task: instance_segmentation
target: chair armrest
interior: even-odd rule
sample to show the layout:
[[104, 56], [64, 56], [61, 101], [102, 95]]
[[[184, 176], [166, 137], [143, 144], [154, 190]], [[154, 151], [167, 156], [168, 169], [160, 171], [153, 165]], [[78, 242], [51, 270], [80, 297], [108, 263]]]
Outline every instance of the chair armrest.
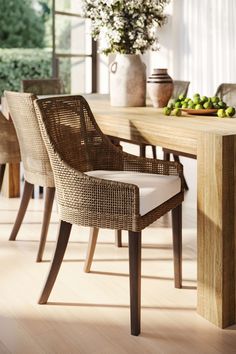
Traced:
[[118, 182], [89, 176], [74, 169], [62, 161], [60, 161], [60, 168], [56, 170], [60, 171], [55, 178], [55, 182], [57, 190], [58, 200], [59, 205], [65, 206], [67, 208], [75, 209], [83, 211], [83, 213], [91, 214], [91, 213], [103, 215], [104, 214], [117, 215], [117, 217], [139, 215], [139, 190], [136, 185], [122, 182]]

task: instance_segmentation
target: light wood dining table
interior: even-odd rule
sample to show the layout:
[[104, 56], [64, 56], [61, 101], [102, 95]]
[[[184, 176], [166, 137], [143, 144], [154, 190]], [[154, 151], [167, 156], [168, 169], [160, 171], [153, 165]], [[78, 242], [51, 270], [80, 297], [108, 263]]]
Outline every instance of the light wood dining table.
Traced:
[[137, 143], [151, 144], [164, 147], [197, 156], [197, 312], [202, 316], [222, 329], [236, 323], [236, 233], [235, 210], [236, 172], [236, 119], [230, 118], [221, 119], [213, 116], [196, 116], [184, 115], [180, 117], [170, 116], [164, 116], [160, 109], [153, 108], [147, 100], [147, 107], [111, 107], [107, 95], [92, 94], [85, 96], [89, 103], [96, 119], [103, 132], [109, 136]]
[[107, 95], [92, 95], [86, 97], [101, 129], [107, 135], [137, 143], [145, 143], [164, 147], [190, 154], [197, 156], [197, 312], [202, 316], [221, 328], [228, 327], [236, 322], [236, 217], [235, 208], [236, 178], [236, 118], [220, 118], [213, 116], [196, 116], [184, 115], [180, 117], [163, 115], [162, 110], [153, 108], [148, 101], [146, 107], [111, 107]]

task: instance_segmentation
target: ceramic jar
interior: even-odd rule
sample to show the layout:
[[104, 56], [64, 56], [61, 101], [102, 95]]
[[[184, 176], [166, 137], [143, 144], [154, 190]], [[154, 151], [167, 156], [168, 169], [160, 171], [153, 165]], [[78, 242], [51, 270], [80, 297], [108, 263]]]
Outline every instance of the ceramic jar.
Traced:
[[115, 60], [111, 63], [110, 68], [110, 104], [113, 106], [122, 106], [126, 107], [130, 106], [134, 107], [139, 106], [146, 106], [146, 65], [142, 61], [140, 55], [130, 54], [117, 54]]
[[173, 82], [172, 78], [168, 75], [167, 70], [166, 68], [159, 69], [157, 68], [158, 69], [153, 69], [153, 71], [152, 75], [148, 77], [147, 83], [147, 87], [149, 95], [154, 107], [165, 107], [168, 103], [173, 91]]

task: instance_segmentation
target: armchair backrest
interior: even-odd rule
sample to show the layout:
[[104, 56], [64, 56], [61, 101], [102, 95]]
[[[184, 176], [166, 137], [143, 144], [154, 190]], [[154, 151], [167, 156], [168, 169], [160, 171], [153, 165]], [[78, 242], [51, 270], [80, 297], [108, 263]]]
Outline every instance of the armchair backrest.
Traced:
[[51, 78], [49, 79], [28, 79], [22, 80], [21, 85], [22, 92], [31, 93], [37, 95], [61, 94], [63, 90], [62, 89], [62, 83], [60, 79], [58, 78]]
[[91, 170], [102, 169], [119, 170], [120, 164], [120, 160], [113, 157], [115, 148], [109, 140], [102, 132], [98, 126], [87, 102], [83, 96], [65, 96], [63, 97], [55, 97], [36, 100], [36, 112], [37, 110], [40, 125], [46, 145], [48, 149], [49, 155], [52, 162], [60, 159], [64, 161], [71, 167], [81, 172], [86, 172]]
[[6, 98], [10, 114], [10, 115], [14, 123], [20, 147], [21, 155], [24, 169], [25, 179], [30, 183], [47, 187], [54, 187], [54, 182], [53, 175], [47, 151], [42, 138], [34, 106], [34, 101], [37, 96], [27, 93], [22, 93], [7, 91], [4, 92]]
[[215, 95], [222, 99], [228, 106], [231, 106], [236, 107], [236, 84], [232, 83], [222, 83], [217, 89]]

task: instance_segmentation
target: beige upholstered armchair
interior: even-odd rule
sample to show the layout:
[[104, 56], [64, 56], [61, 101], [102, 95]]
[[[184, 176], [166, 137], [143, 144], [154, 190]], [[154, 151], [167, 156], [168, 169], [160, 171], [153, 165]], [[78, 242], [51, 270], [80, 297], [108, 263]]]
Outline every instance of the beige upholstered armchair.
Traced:
[[130, 291], [131, 333], [137, 336], [140, 332], [141, 237], [141, 230], [169, 211], [172, 211], [173, 223], [175, 286], [180, 288], [182, 283], [181, 266], [181, 249], [182, 245], [181, 236], [182, 229], [181, 218], [181, 204], [183, 200], [183, 192], [182, 179], [183, 173], [182, 166], [178, 163], [137, 157], [123, 152], [114, 146], [110, 141], [101, 131], [97, 124], [86, 100], [81, 96], [67, 96], [37, 100], [35, 104], [40, 126], [50, 159], [54, 176], [58, 203], [60, 224], [57, 242], [54, 255], [46, 282], [39, 300], [40, 305], [46, 303], [50, 294], [60, 268], [69, 238], [72, 224], [101, 228], [128, 230], [129, 236]]

